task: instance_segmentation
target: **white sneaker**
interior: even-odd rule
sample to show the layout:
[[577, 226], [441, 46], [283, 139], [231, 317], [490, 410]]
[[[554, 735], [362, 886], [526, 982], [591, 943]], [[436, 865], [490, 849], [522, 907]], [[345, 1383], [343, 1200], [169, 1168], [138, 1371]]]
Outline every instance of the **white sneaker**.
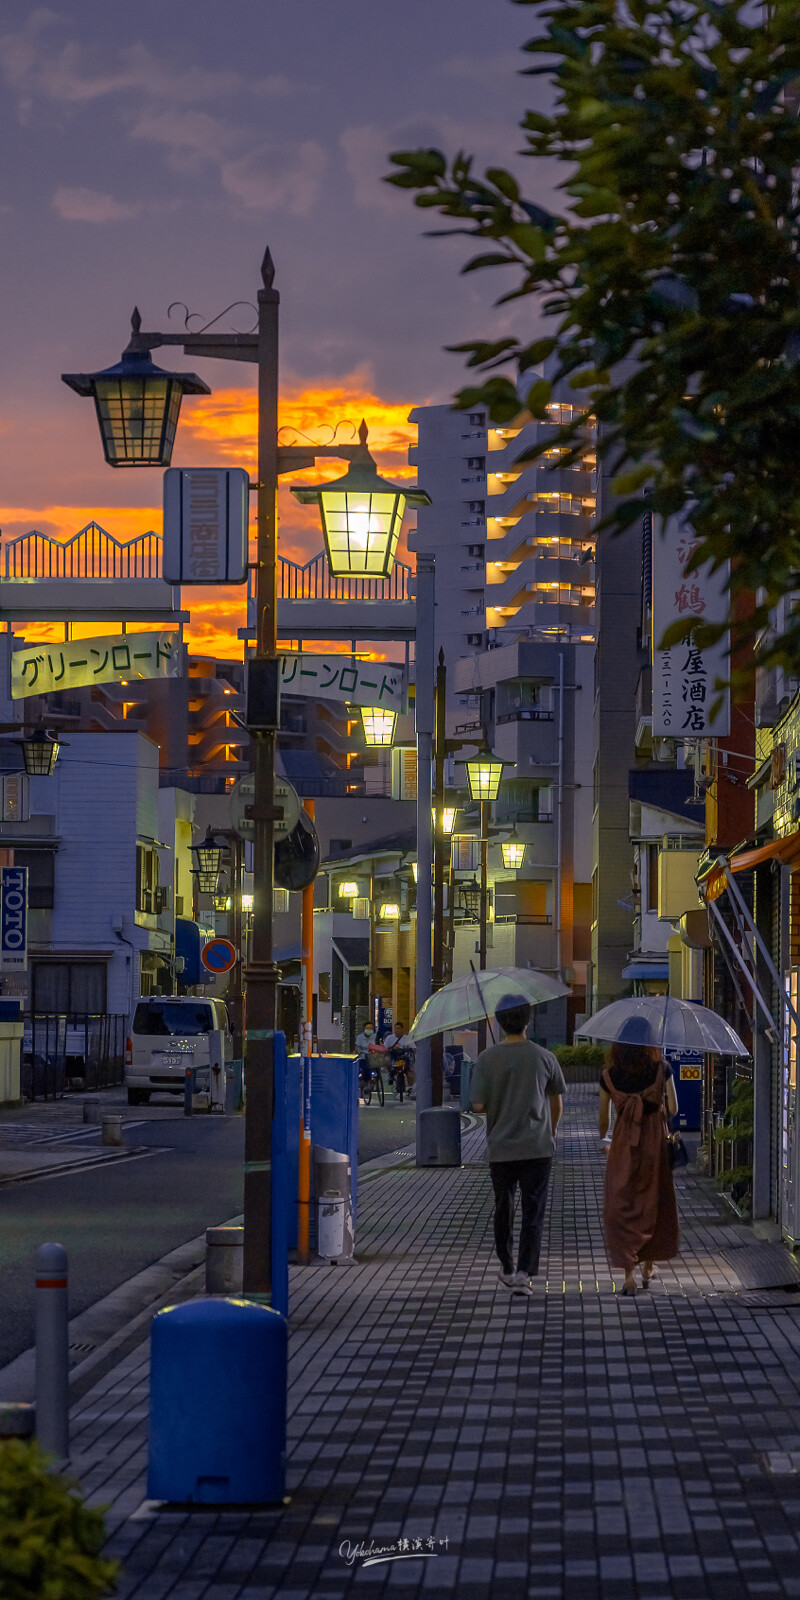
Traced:
[[506, 1287], [511, 1290], [513, 1290], [516, 1280], [514, 1272], [506, 1273], [501, 1270], [499, 1274], [499, 1281]]
[[523, 1295], [523, 1294], [532, 1295], [534, 1291], [534, 1281], [527, 1275], [521, 1272], [517, 1272], [514, 1277], [512, 1287], [512, 1293]]

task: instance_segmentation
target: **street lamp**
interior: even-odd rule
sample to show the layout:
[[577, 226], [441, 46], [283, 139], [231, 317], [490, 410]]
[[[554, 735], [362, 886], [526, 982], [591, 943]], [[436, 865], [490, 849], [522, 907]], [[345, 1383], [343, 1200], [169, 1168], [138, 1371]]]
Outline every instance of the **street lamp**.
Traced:
[[[452, 836], [454, 829], [457, 812], [457, 807], [445, 805], [440, 810], [440, 825], [442, 834]], [[436, 806], [433, 810], [434, 824], [436, 820]]]
[[345, 899], [353, 899], [358, 897], [358, 882], [351, 880], [344, 880], [338, 886], [338, 896]]
[[465, 763], [467, 777], [471, 799], [483, 802], [493, 802], [497, 797], [503, 770], [505, 763], [488, 752], [482, 752]]
[[400, 914], [400, 905], [396, 902], [383, 902], [379, 908], [379, 919], [384, 920], [399, 920]]
[[417, 507], [431, 505], [430, 497], [423, 491], [396, 485], [378, 474], [376, 464], [367, 446], [368, 428], [363, 419], [358, 431], [360, 444], [352, 452], [347, 473], [339, 479], [317, 486], [293, 486], [291, 492], [300, 503], [319, 505], [329, 568], [332, 575], [340, 577], [384, 578], [390, 576], [406, 506]]
[[79, 395], [94, 398], [106, 461], [113, 467], [169, 466], [183, 394], [211, 394], [210, 388], [194, 373], [165, 371], [151, 361], [149, 347], [140, 345], [141, 318], [137, 307], [131, 319], [132, 336], [118, 363], [95, 373], [63, 374], [63, 381]]
[[28, 776], [48, 776], [52, 775], [60, 749], [60, 743], [57, 738], [43, 730], [38, 729], [28, 737], [16, 742], [22, 750], [25, 771]]
[[193, 870], [197, 878], [200, 892], [216, 895], [219, 884], [222, 854], [225, 846], [218, 841], [209, 827], [202, 843], [191, 845], [191, 850], [196, 860], [196, 865]]
[[521, 867], [524, 859], [526, 844], [517, 837], [516, 832], [512, 832], [509, 838], [501, 843], [503, 864], [506, 869], [515, 870]]
[[390, 709], [377, 707], [360, 707], [361, 717], [366, 746], [373, 748], [391, 747], [398, 713]]
[[[193, 374], [162, 371], [154, 367], [149, 352], [166, 345], [180, 347], [185, 355], [255, 364], [258, 375], [257, 473], [256, 478], [255, 651], [247, 663], [247, 726], [253, 745], [254, 794], [252, 807], [255, 898], [247, 986], [243, 1287], [247, 1295], [287, 1311], [287, 1282], [283, 1274], [272, 1296], [271, 1159], [275, 1071], [275, 1033], [279, 972], [273, 950], [273, 891], [275, 880], [275, 757], [278, 728], [277, 574], [278, 568], [277, 490], [280, 474], [311, 469], [319, 457], [344, 459], [357, 465], [356, 481], [339, 490], [345, 511], [332, 507], [322, 518], [332, 573], [381, 577], [389, 571], [405, 505], [431, 504], [424, 492], [388, 484], [378, 476], [361, 427], [358, 445], [281, 445], [278, 438], [278, 345], [280, 296], [274, 286], [274, 264], [268, 248], [261, 261], [257, 327], [246, 333], [227, 333], [210, 324], [205, 329], [164, 332], [142, 330], [138, 311], [133, 314], [131, 339], [118, 366], [93, 374], [64, 374], [64, 381], [80, 395], [94, 397], [107, 461], [115, 467], [168, 464], [183, 393], [209, 393], [207, 386]], [[349, 563], [352, 532], [353, 565], [335, 565], [332, 553], [341, 547]], [[319, 504], [320, 489], [308, 489], [297, 496]]]

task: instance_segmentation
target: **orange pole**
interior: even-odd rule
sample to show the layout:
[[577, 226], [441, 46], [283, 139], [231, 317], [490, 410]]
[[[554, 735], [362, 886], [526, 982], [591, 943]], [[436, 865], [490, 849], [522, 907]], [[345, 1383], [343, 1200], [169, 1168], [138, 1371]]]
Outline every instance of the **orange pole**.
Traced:
[[[301, 1053], [302, 1071], [299, 1128], [298, 1211], [298, 1257], [303, 1262], [308, 1262], [310, 1253], [311, 1103], [311, 1069], [313, 1014], [314, 947], [313, 928], [314, 888], [312, 883], [302, 891], [301, 929], [302, 997], [302, 1030]], [[314, 799], [304, 799], [304, 809], [313, 821], [315, 809]]]

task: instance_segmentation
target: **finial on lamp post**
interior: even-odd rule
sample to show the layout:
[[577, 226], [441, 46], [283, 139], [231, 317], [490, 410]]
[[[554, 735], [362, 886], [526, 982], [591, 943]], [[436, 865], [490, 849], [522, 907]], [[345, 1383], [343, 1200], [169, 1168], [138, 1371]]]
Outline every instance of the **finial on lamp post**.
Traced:
[[275, 275], [275, 267], [268, 245], [265, 250], [261, 265], [261, 277], [265, 288], [269, 289], [273, 286]]

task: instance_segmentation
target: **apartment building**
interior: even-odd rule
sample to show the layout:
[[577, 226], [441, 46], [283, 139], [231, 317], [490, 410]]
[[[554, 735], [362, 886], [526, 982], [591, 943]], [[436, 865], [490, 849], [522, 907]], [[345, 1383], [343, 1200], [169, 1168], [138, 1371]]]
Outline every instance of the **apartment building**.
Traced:
[[[546, 423], [534, 420], [523, 410], [511, 426], [489, 425], [485, 409], [459, 413], [446, 406], [416, 407], [409, 415], [418, 428], [418, 443], [408, 454], [431, 497], [432, 505], [417, 512], [417, 526], [409, 541], [412, 550], [432, 552], [436, 559], [436, 655], [443, 648], [447, 667], [511, 636], [589, 644], [593, 643], [595, 476], [594, 430], [588, 430], [585, 456], [578, 465], [560, 468], [558, 462], [565, 452], [555, 442], [558, 426], [572, 417], [574, 400], [553, 400]], [[448, 695], [451, 724], [471, 703], [470, 698], [454, 688]], [[530, 447], [552, 439], [543, 457], [531, 462], [524, 459]]]

